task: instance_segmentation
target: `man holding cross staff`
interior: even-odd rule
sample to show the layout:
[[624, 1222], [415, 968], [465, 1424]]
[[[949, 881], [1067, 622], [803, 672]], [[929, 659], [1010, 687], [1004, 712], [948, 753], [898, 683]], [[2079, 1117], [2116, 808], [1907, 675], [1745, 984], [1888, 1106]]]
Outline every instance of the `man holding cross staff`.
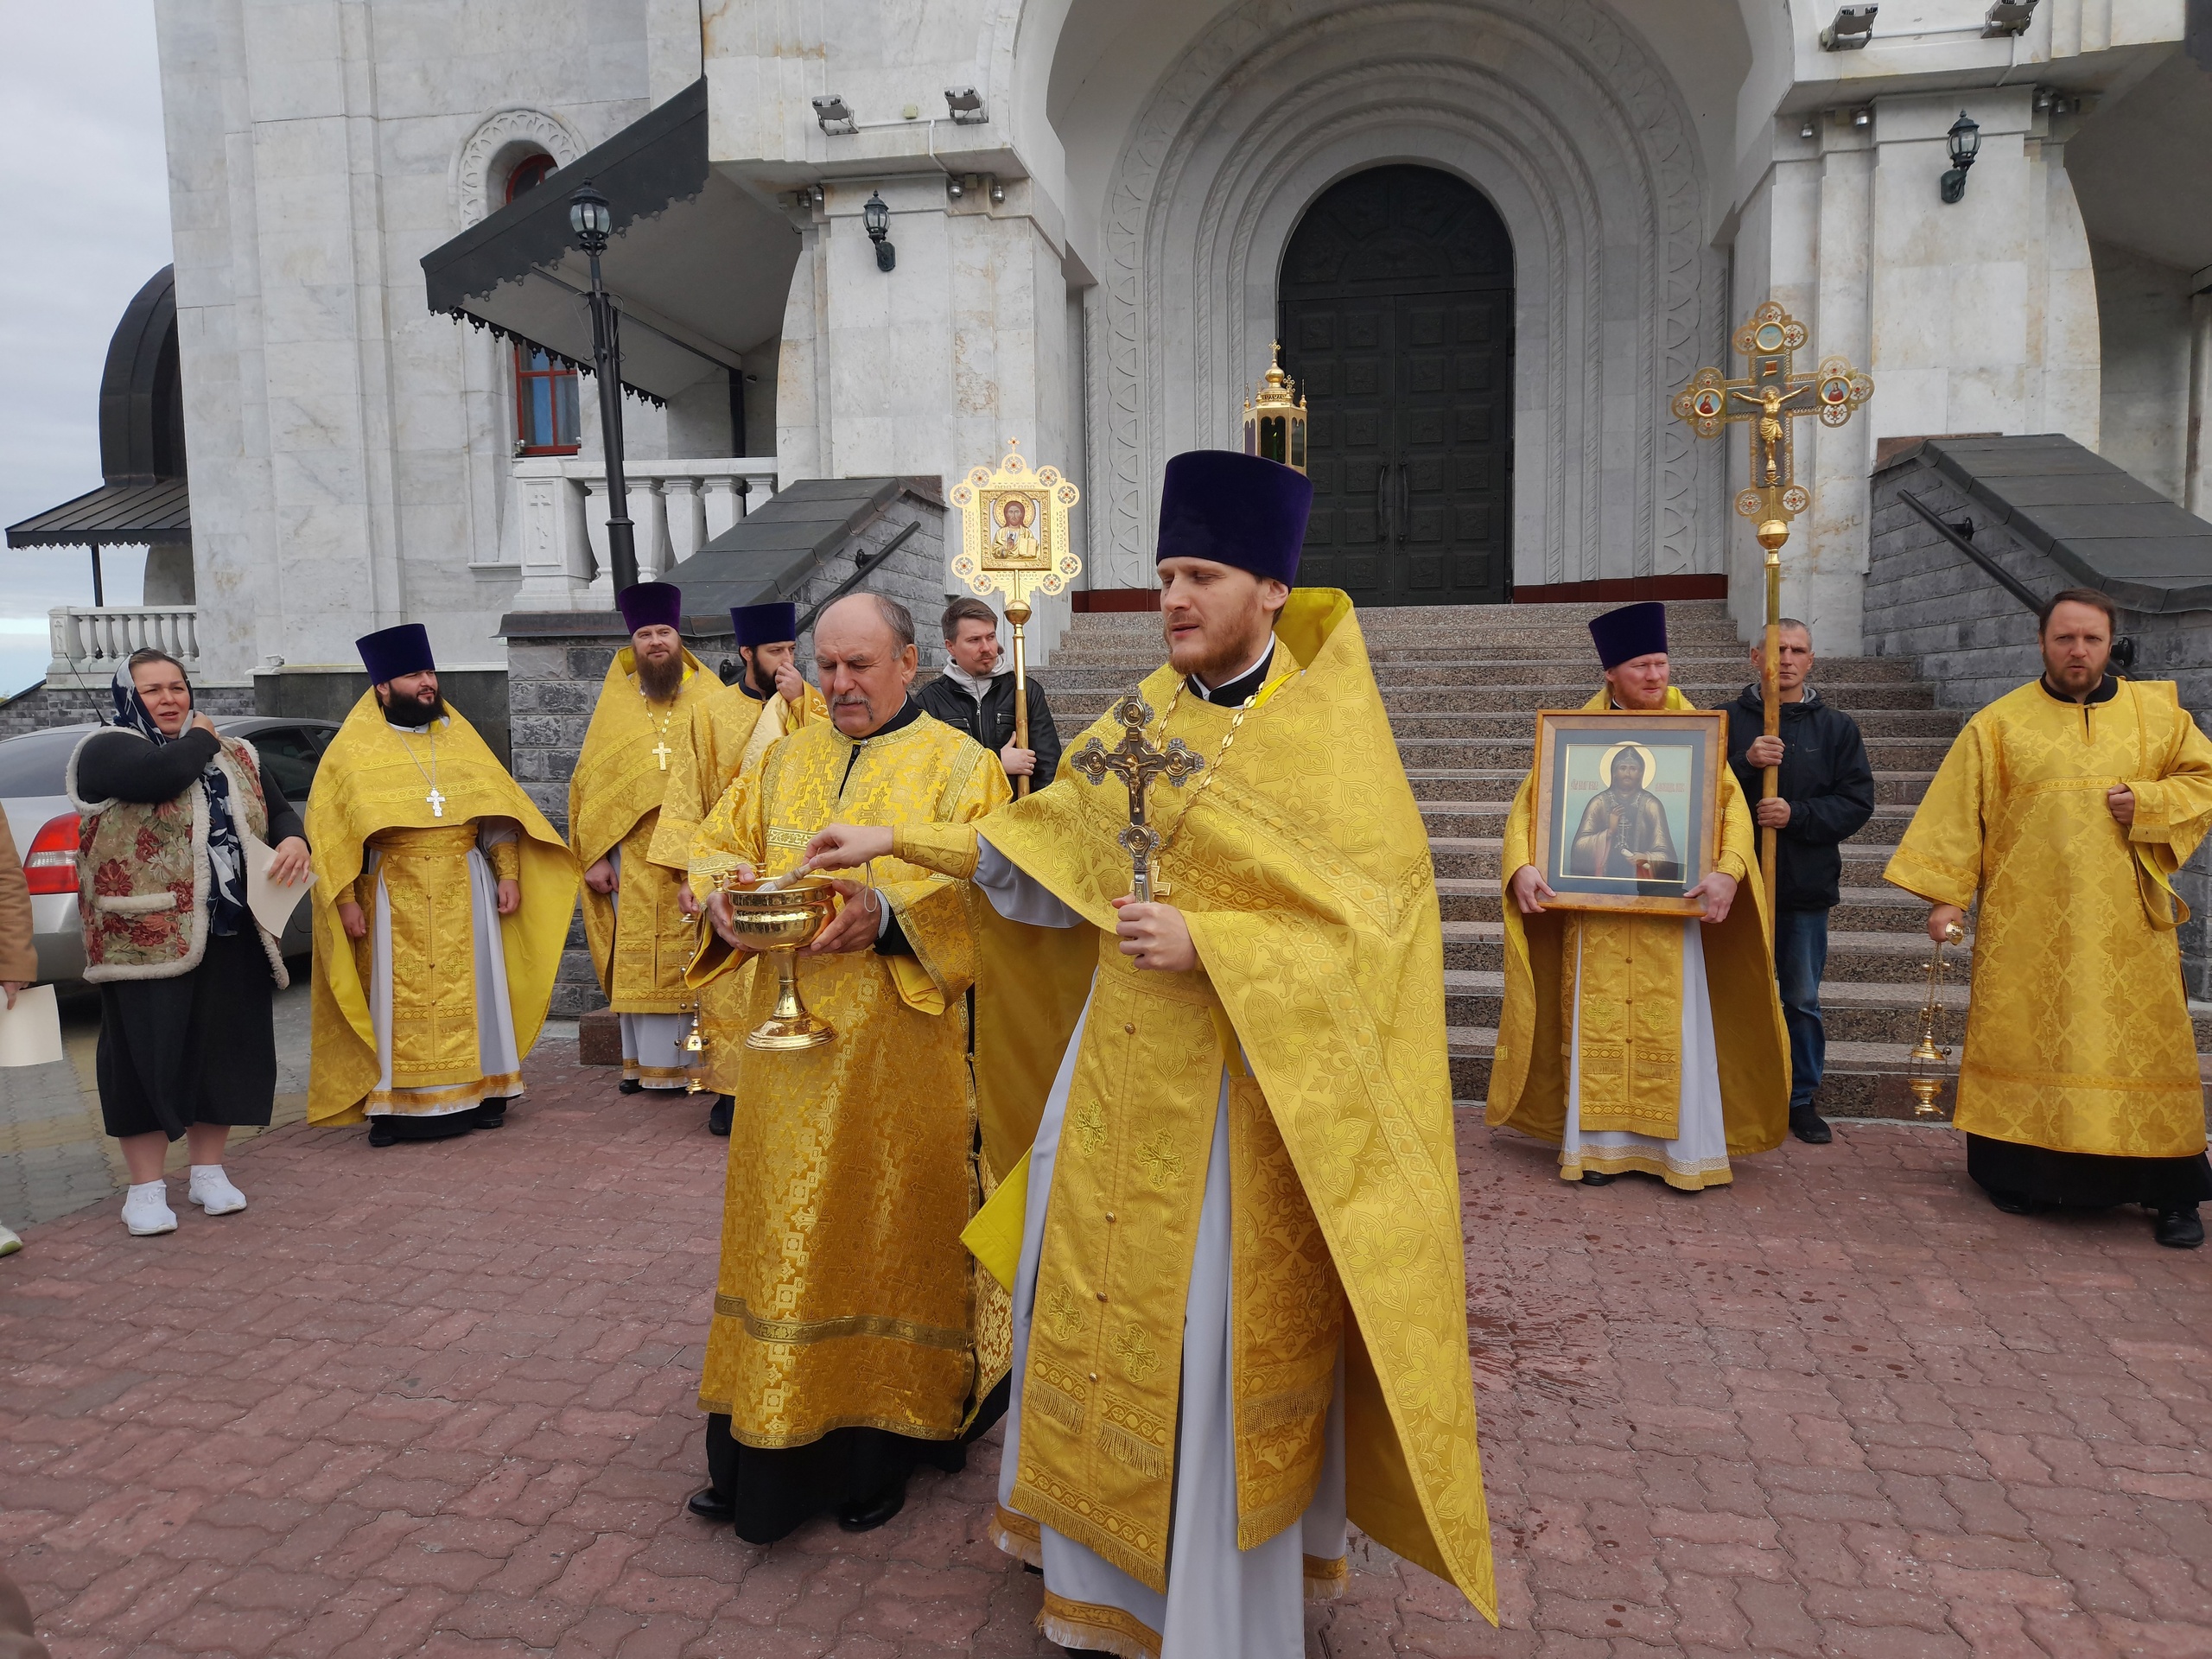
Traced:
[[1303, 1652], [1302, 1599], [1342, 1592], [1348, 1522], [1454, 1584], [1488, 1618], [1496, 1607], [1471, 1383], [1437, 901], [1425, 834], [1346, 594], [1292, 587], [1313, 489], [1301, 474], [1259, 456], [1202, 450], [1167, 463], [1157, 550], [1166, 662], [1089, 730], [1054, 782], [975, 823], [829, 827], [807, 849], [811, 866], [842, 869], [889, 855], [979, 888], [976, 1073], [986, 1153], [1004, 1181], [964, 1236], [1014, 1293], [1014, 1370], [994, 1538], [1044, 1573], [1043, 1634], [1065, 1647], [1160, 1659]]

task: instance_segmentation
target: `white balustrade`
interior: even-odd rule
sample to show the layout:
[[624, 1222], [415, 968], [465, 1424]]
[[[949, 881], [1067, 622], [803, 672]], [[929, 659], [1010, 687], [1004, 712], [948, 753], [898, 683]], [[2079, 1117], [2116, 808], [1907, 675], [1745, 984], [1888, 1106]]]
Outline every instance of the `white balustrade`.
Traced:
[[150, 647], [173, 657], [195, 678], [200, 670], [196, 606], [143, 606], [137, 607], [60, 607], [48, 612], [53, 659], [48, 669], [48, 683], [65, 685], [107, 681], [118, 666], [136, 651]]
[[[612, 603], [606, 535], [607, 500], [605, 469], [600, 459], [581, 456], [518, 458], [512, 465], [511, 515], [524, 578], [513, 604], [517, 610], [607, 609]], [[715, 458], [631, 462], [626, 467], [628, 505], [641, 580], [658, 578], [766, 501], [779, 486], [773, 458]]]

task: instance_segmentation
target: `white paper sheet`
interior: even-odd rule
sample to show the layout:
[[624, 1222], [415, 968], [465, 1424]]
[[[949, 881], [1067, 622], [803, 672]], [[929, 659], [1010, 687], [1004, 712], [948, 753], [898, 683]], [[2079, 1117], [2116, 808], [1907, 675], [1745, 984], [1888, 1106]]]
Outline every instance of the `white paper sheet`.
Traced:
[[52, 984], [28, 987], [17, 995], [14, 1008], [0, 1011], [0, 1068], [43, 1065], [60, 1061], [64, 1057], [55, 991]]
[[272, 849], [241, 829], [240, 836], [246, 876], [247, 906], [263, 929], [281, 938], [293, 910], [310, 889], [315, 878], [311, 871], [306, 880], [296, 885], [286, 885], [270, 880], [267, 870], [275, 855]]

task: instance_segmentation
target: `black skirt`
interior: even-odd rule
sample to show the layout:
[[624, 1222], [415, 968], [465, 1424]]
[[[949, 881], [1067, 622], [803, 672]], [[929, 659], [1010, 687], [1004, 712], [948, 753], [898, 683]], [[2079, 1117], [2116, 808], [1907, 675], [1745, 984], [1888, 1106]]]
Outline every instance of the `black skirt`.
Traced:
[[102, 1014], [95, 1066], [105, 1132], [118, 1138], [158, 1132], [175, 1141], [194, 1123], [264, 1128], [271, 1120], [276, 1069], [273, 1030], [271, 967], [256, 929], [235, 934], [211, 937], [200, 966], [187, 974], [168, 978], [103, 982], [99, 987]]
[[925, 1464], [951, 1474], [965, 1469], [966, 1447], [1004, 1416], [1010, 1395], [1010, 1380], [1002, 1378], [988, 1396], [968, 1432], [955, 1440], [926, 1440], [872, 1427], [841, 1427], [807, 1445], [772, 1450], [747, 1446], [730, 1434], [730, 1417], [718, 1413], [709, 1417], [706, 1446], [710, 1486], [734, 1505], [734, 1531], [743, 1541], [761, 1546], [776, 1542], [815, 1516], [870, 1501]]
[[2163, 1211], [2192, 1207], [2212, 1196], [2212, 1166], [2204, 1153], [2173, 1158], [2119, 1156], [2065, 1152], [1969, 1134], [1967, 1137], [1967, 1168], [1970, 1177], [1987, 1191], [2018, 1196], [2039, 1203], [2099, 1209], [2138, 1203]]

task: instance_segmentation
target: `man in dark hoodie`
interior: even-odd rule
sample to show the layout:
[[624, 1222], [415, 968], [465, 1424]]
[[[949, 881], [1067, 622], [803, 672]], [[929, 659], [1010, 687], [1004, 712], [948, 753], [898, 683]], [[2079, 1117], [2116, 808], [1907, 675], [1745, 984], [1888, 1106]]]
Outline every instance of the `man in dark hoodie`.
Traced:
[[[1821, 1145], [1833, 1136], [1812, 1104], [1824, 1067], [1825, 1031], [1818, 998], [1827, 947], [1827, 912], [1840, 902], [1840, 842], [1865, 826], [1873, 812], [1873, 779], [1858, 725], [1849, 715], [1824, 702], [1805, 682], [1815, 660], [1809, 631], [1803, 622], [1784, 618], [1779, 628], [1778, 696], [1782, 704], [1780, 737], [1766, 738], [1761, 684], [1756, 678], [1729, 707], [1729, 760], [1761, 826], [1777, 830], [1774, 961], [1791, 1048], [1790, 1129], [1802, 1141]], [[1777, 798], [1762, 801], [1763, 768], [1778, 764]], [[1755, 671], [1761, 667], [1764, 642], [1754, 642], [1750, 656]]]

